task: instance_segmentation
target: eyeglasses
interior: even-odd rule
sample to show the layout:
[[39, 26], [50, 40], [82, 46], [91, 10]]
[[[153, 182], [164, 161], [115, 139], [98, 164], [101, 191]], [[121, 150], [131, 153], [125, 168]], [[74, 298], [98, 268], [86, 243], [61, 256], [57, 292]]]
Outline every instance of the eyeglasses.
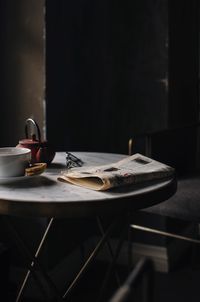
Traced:
[[73, 168], [76, 167], [81, 167], [83, 165], [83, 161], [74, 155], [69, 152], [66, 152], [66, 165], [67, 169]]

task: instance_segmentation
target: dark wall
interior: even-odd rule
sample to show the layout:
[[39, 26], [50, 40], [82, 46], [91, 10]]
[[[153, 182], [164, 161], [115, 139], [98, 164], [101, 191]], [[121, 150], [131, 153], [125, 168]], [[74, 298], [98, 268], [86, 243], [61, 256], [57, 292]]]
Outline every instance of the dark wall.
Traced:
[[198, 67], [199, 59], [198, 39], [199, 31], [199, 9], [197, 0], [185, 1], [162, 0], [120, 1], [89, 1], [78, 0], [72, 2], [60, 1], [47, 1], [46, 25], [47, 29], [47, 79], [46, 84], [47, 112], [47, 136], [55, 145], [57, 150], [85, 150], [128, 153], [128, 139], [133, 136], [134, 142], [133, 152], [146, 153], [146, 142], [143, 138], [138, 145], [138, 137], [145, 133], [153, 133], [149, 155], [156, 159], [169, 164], [181, 171], [194, 169], [198, 156], [197, 128], [190, 126], [197, 123], [199, 119]]
[[47, 67], [46, 95], [47, 103], [47, 137], [55, 145], [57, 150], [81, 150], [119, 152], [127, 153], [128, 138], [136, 134], [166, 128], [168, 117], [167, 91], [166, 86], [168, 67], [168, 50], [167, 46], [168, 32], [168, 0], [162, 1], [148, 0], [133, 1], [83, 0], [71, 1], [57, 0], [46, 2], [46, 23], [47, 55], [46, 59]]
[[189, 1], [177, 1], [169, 0], [168, 11], [169, 21], [168, 76], [168, 130], [160, 133], [155, 133], [152, 137], [152, 156], [159, 160], [174, 166], [179, 174], [193, 171], [197, 169], [197, 160], [200, 155], [198, 149], [198, 136], [199, 126], [197, 127], [199, 119], [199, 95], [198, 91], [199, 87], [199, 37], [199, 1], [195, 0]]
[[183, 1], [177, 1], [169, 0], [169, 79], [169, 125], [172, 127], [177, 127], [181, 125], [188, 125], [194, 123], [198, 120], [199, 112], [199, 96], [198, 91], [199, 83], [198, 81], [199, 65], [199, 0]]
[[44, 119], [44, 88], [45, 78], [44, 67], [45, 63], [44, 56], [44, 48], [45, 44], [44, 37], [44, 0], [20, 0], [16, 1], [10, 0], [0, 0], [0, 100], [1, 104], [0, 111], [0, 147], [11, 146], [15, 146], [20, 139], [24, 138], [25, 134], [24, 128], [25, 126], [25, 120], [29, 117], [36, 119], [41, 129], [43, 135]]

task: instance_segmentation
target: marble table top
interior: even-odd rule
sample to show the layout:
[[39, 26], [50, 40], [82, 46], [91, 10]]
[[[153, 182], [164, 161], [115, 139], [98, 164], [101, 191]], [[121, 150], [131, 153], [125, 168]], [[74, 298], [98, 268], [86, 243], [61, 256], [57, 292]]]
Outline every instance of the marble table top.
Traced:
[[[0, 214], [17, 216], [52, 217], [81, 217], [92, 216], [102, 214], [107, 214], [112, 215], [112, 213], [128, 210], [135, 210], [145, 208], [165, 200], [172, 196], [176, 190], [176, 180], [172, 179], [150, 182], [101, 192], [92, 190], [66, 183], [57, 180], [58, 175], [65, 169], [66, 156], [64, 152], [58, 152], [55, 157], [52, 163], [43, 174], [34, 176], [26, 176], [8, 180], [0, 179]], [[114, 162], [122, 159], [126, 155], [104, 153], [76, 152], [71, 152], [83, 160], [84, 165], [99, 165]]]

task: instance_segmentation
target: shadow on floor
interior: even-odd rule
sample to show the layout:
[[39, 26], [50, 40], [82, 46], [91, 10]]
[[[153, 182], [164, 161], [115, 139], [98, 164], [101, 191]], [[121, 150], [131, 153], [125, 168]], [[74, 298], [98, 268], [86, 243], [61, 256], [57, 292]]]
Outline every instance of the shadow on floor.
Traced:
[[[192, 249], [182, 260], [179, 264], [179, 266], [169, 273], [165, 273], [155, 272], [155, 297], [154, 302], [175, 302], [179, 301], [184, 302], [200, 302], [200, 293], [199, 289], [200, 285], [200, 266], [199, 264], [200, 256], [196, 255]], [[98, 261], [95, 265], [91, 266], [89, 270], [79, 282], [75, 289], [74, 289], [64, 301], [77, 302], [81, 302], [85, 301], [90, 302], [95, 302], [99, 296], [100, 289], [105, 275], [107, 264]], [[116, 290], [118, 286], [115, 277], [113, 275], [105, 293], [103, 294], [101, 302], [107, 302]], [[124, 268], [120, 268], [119, 273], [121, 281], [125, 280], [128, 273]], [[16, 301], [14, 300], [15, 292], [13, 288], [10, 293], [10, 297], [9, 302]], [[22, 299], [22, 302], [39, 302], [37, 301], [33, 301], [29, 299]], [[141, 302], [141, 299], [134, 299], [134, 302]], [[0, 301], [5, 302], [7, 301], [0, 300]], [[55, 302], [53, 299], [51, 302]]]

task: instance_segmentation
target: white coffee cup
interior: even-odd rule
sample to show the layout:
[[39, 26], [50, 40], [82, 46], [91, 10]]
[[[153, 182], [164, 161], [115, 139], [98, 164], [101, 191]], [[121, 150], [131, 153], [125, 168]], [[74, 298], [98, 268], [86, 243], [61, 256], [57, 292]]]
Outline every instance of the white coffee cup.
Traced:
[[11, 177], [24, 176], [25, 174], [25, 168], [29, 165], [31, 158], [31, 153], [30, 149], [26, 148], [6, 147], [2, 147], [4, 148], [0, 148], [0, 178], [6, 178]]

